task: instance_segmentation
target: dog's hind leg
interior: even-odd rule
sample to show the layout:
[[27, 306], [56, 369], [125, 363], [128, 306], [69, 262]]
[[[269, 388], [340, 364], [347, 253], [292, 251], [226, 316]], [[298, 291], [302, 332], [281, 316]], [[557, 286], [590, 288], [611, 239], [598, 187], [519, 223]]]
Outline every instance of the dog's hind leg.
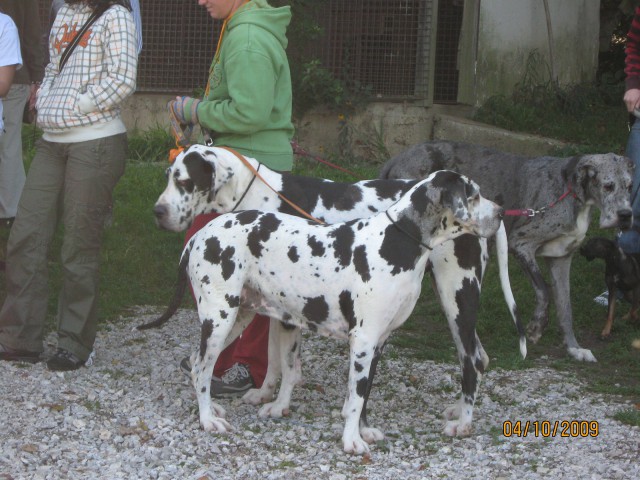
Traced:
[[280, 321], [271, 318], [269, 327], [268, 360], [267, 371], [261, 387], [254, 389], [250, 389], [242, 398], [243, 402], [252, 405], [259, 405], [271, 401], [274, 397], [276, 387], [281, 375], [280, 340], [281, 333], [284, 327]]
[[378, 363], [384, 348], [385, 343], [375, 350], [374, 358], [371, 363], [366, 392], [364, 397], [364, 401], [359, 424], [360, 433], [362, 437], [367, 443], [371, 444], [384, 439], [384, 434], [379, 429], [369, 426], [367, 418], [367, 406], [368, 400], [373, 384], [374, 377], [376, 373]]
[[535, 253], [528, 250], [520, 250], [516, 247], [513, 253], [527, 276], [533, 287], [536, 297], [536, 302], [533, 316], [527, 327], [527, 335], [530, 340], [535, 343], [540, 339], [549, 322], [549, 304], [550, 300], [549, 291], [549, 287], [545, 281], [541, 271], [535, 258]]
[[[199, 305], [199, 314], [201, 318], [201, 339], [199, 351], [193, 353], [191, 357], [192, 368], [191, 373], [199, 408], [200, 424], [205, 431], [215, 431], [223, 433], [232, 429], [231, 425], [223, 418], [225, 413], [222, 407], [211, 400], [210, 393], [211, 378], [215, 363], [223, 347], [224, 341], [230, 332], [237, 313], [237, 309], [224, 319], [219, 319], [215, 326], [213, 320], [209, 318], [204, 318], [200, 312], [203, 305]], [[217, 309], [204, 309], [201, 311], [221, 311]]]
[[370, 331], [365, 332], [357, 328], [353, 328], [350, 333], [350, 344], [348, 393], [341, 413], [345, 419], [345, 425], [342, 438], [344, 451], [348, 453], [360, 454], [369, 453], [368, 443], [360, 436], [360, 421], [371, 374], [371, 364], [376, 354], [378, 346], [374, 339], [374, 332]]
[[279, 337], [280, 341], [278, 351], [274, 354], [278, 356], [282, 371], [282, 379], [280, 389], [277, 397], [274, 402], [267, 403], [260, 409], [258, 415], [261, 417], [267, 417], [278, 418], [288, 415], [293, 388], [301, 382], [301, 364], [300, 360], [301, 332], [300, 328], [286, 325], [280, 328]]
[[573, 329], [572, 312], [570, 300], [570, 270], [572, 254], [566, 256], [553, 258], [547, 257], [550, 272], [553, 282], [553, 286], [552, 291], [556, 308], [556, 312], [560, 326], [564, 334], [564, 341], [570, 355], [577, 360], [596, 362], [596, 359], [590, 350], [581, 348], [576, 339]]

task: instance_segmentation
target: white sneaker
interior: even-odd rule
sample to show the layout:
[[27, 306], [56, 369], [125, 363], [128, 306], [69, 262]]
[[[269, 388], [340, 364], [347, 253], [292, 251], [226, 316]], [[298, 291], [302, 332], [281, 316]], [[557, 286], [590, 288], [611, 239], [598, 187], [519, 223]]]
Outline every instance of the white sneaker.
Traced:
[[606, 307], [608, 306], [608, 297], [609, 293], [608, 290], [602, 293], [594, 298], [593, 301], [599, 305]]

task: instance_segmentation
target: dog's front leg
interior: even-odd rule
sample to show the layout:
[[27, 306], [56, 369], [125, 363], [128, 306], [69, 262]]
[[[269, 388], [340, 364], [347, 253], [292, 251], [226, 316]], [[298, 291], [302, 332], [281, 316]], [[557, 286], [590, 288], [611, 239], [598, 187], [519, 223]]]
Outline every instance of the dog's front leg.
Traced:
[[572, 255], [570, 254], [566, 256], [555, 258], [547, 258], [549, 269], [553, 282], [553, 286], [552, 291], [556, 308], [556, 312], [559, 322], [564, 334], [564, 341], [571, 356], [577, 360], [584, 361], [596, 362], [597, 360], [589, 349], [581, 348], [576, 339], [573, 328], [572, 313], [570, 298], [570, 270]]
[[348, 394], [341, 413], [345, 419], [345, 425], [343, 433], [343, 446], [345, 453], [364, 454], [369, 452], [369, 446], [360, 433], [360, 419], [368, 387], [371, 364], [375, 354], [375, 344], [360, 338], [364, 332], [353, 329], [350, 333], [350, 359], [348, 387]]
[[274, 397], [276, 387], [281, 374], [280, 343], [280, 338], [283, 327], [281, 322], [270, 318], [268, 348], [268, 360], [267, 371], [261, 387], [256, 389], [250, 389], [242, 398], [243, 402], [252, 405], [257, 405], [271, 401]]
[[222, 349], [224, 340], [231, 329], [231, 322], [226, 322], [214, 329], [212, 320], [207, 319], [202, 322], [201, 331], [201, 342], [199, 351], [192, 354], [191, 359], [192, 368], [191, 373], [199, 408], [200, 424], [205, 431], [215, 431], [223, 433], [232, 429], [231, 425], [223, 418], [225, 412], [223, 408], [211, 400], [210, 393], [211, 379], [215, 363]]
[[294, 386], [300, 383], [301, 379], [301, 364], [300, 359], [301, 331], [299, 328], [290, 326], [281, 326], [279, 334], [280, 341], [278, 351], [274, 353], [279, 356], [279, 364], [282, 369], [282, 379], [280, 389], [277, 397], [275, 401], [264, 405], [259, 412], [259, 417], [267, 417], [278, 418], [288, 415], [291, 397]]

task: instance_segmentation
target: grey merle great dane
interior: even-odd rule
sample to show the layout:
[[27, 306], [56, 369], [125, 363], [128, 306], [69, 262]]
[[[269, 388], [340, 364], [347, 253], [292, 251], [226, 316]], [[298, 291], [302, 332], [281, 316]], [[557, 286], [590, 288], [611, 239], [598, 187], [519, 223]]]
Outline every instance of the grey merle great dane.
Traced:
[[[320, 220], [332, 223], [367, 217], [385, 210], [416, 184], [417, 180], [372, 180], [353, 183], [345, 183], [275, 172], [251, 158], [240, 159], [229, 151], [221, 148], [193, 145], [178, 156], [174, 163], [167, 171], [168, 181], [165, 191], [160, 195], [154, 210], [159, 225], [166, 229], [178, 231], [186, 229], [196, 214], [214, 212], [225, 213], [239, 210], [254, 209], [299, 215], [297, 211], [279, 197], [279, 193]], [[478, 242], [468, 239], [454, 250], [450, 241], [436, 247], [430, 257], [427, 268], [435, 279], [462, 367], [462, 393], [458, 403], [446, 409], [445, 434], [462, 436], [470, 434], [475, 400], [481, 377], [488, 363], [488, 358], [476, 334], [476, 322], [481, 280], [477, 275], [483, 271], [487, 258], [486, 251], [478, 247]], [[279, 321], [270, 328], [269, 366], [262, 388], [249, 391], [243, 398], [246, 403], [257, 404], [272, 401], [280, 373], [279, 336], [292, 334], [283, 331]], [[521, 352], [525, 356], [526, 348], [523, 329], [519, 323], [507, 273], [506, 235], [502, 227], [496, 236], [498, 264], [503, 291], [520, 336]], [[288, 405], [280, 396], [276, 407], [269, 403], [261, 408], [259, 415], [277, 417], [287, 413]], [[160, 326], [173, 314], [180, 304], [181, 293], [177, 292], [167, 312], [150, 326]], [[255, 169], [273, 190], [255, 176], [249, 168]], [[366, 408], [362, 419], [366, 424]], [[299, 329], [292, 331], [299, 337]]]
[[[287, 327], [308, 328], [324, 335], [349, 340], [349, 378], [346, 398], [342, 411], [345, 422], [342, 439], [345, 452], [360, 454], [369, 452], [368, 444], [384, 438], [380, 430], [368, 426], [361, 415], [371, 390], [375, 369], [372, 365], [392, 332], [403, 324], [411, 313], [419, 297], [429, 255], [435, 246], [463, 234], [492, 237], [501, 226], [502, 208], [481, 196], [477, 185], [466, 177], [452, 171], [438, 171], [417, 183], [388, 209], [366, 218], [325, 225], [283, 213], [252, 210], [223, 214], [198, 231], [187, 243], [180, 262], [187, 270], [196, 301], [201, 325], [200, 349], [191, 355], [193, 381], [198, 401], [201, 426], [207, 431], [227, 432], [232, 426], [224, 419], [225, 409], [211, 401], [209, 390], [214, 364], [228, 337], [233, 337], [258, 313], [277, 319]], [[296, 334], [279, 339], [283, 381], [278, 398], [270, 407], [279, 411], [290, 402], [291, 389], [299, 372], [292, 358], [297, 358], [299, 346]], [[469, 362], [483, 362], [479, 355]]]
[[[632, 183], [633, 165], [629, 159], [612, 153], [584, 155], [569, 158], [547, 157], [526, 158], [477, 145], [446, 141], [432, 141], [413, 146], [388, 161], [380, 170], [380, 178], [423, 178], [434, 170], [451, 169], [476, 179], [485, 195], [504, 207], [506, 212], [530, 209], [529, 214], [505, 216], [505, 224], [508, 234], [509, 251], [513, 253], [531, 282], [536, 294], [536, 307], [527, 329], [529, 339], [537, 342], [549, 321], [550, 290], [553, 296], [559, 322], [569, 354], [577, 360], [596, 361], [591, 351], [580, 347], [575, 337], [570, 299], [570, 268], [572, 256], [584, 239], [595, 207], [600, 210], [599, 228], [630, 229], [632, 218], [630, 195]], [[537, 255], [547, 261], [552, 281], [550, 286], [546, 283], [536, 260]], [[481, 249], [484, 244], [473, 237], [458, 237], [453, 244], [475, 244]], [[482, 278], [483, 265], [478, 261], [475, 266]]]

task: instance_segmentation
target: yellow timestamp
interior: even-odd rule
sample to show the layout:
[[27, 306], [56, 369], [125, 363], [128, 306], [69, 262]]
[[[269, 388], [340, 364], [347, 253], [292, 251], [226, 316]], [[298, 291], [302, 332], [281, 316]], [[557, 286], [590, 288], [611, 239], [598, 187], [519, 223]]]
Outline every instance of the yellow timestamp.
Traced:
[[598, 421], [573, 420], [535, 421], [530, 420], [522, 421], [519, 420], [515, 421], [503, 421], [503, 437], [519, 437], [524, 438], [528, 436], [541, 437], [562, 437], [573, 438], [596, 437], [599, 435], [599, 425]]

